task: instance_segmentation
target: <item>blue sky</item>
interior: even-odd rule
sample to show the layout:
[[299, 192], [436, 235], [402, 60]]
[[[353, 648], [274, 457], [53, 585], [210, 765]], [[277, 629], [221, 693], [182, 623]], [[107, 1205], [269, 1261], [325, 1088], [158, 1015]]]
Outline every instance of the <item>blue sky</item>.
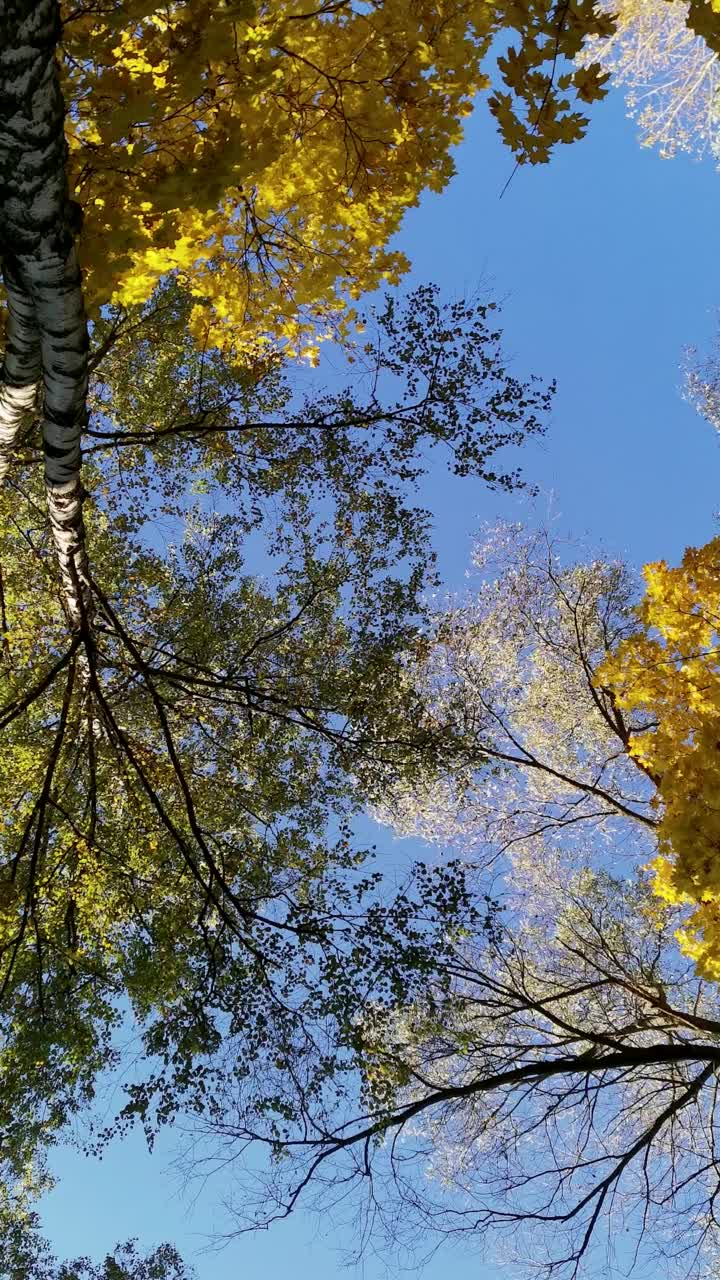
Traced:
[[[436, 280], [449, 295], [489, 288], [504, 304], [505, 343], [521, 374], [532, 372], [559, 380], [554, 418], [547, 438], [526, 448], [521, 460], [528, 479], [542, 487], [542, 497], [534, 511], [524, 501], [492, 496], [482, 486], [434, 472], [422, 495], [434, 512], [441, 570], [449, 587], [462, 585], [473, 535], [481, 522], [501, 517], [534, 519], [550, 510], [560, 532], [581, 535], [638, 563], [662, 556], [676, 561], [685, 545], [701, 543], [719, 531], [713, 514], [720, 506], [720, 455], [715, 435], [681, 399], [679, 366], [685, 345], [707, 346], [716, 327], [715, 308], [720, 306], [720, 263], [713, 247], [720, 213], [720, 177], [711, 166], [680, 157], [668, 162], [639, 147], [618, 94], [596, 109], [588, 138], [558, 152], [548, 168], [518, 171], [501, 201], [498, 196], [513, 166], [483, 108], [478, 112], [457, 155], [458, 175], [446, 193], [427, 196], [409, 217], [397, 244], [413, 261], [412, 282]], [[204, 1235], [223, 1222], [213, 1205], [224, 1193], [218, 1183], [200, 1197], [193, 1211], [163, 1171], [173, 1152], [168, 1142], [151, 1161], [136, 1136], [97, 1165], [61, 1151], [54, 1163], [62, 1182], [46, 1203], [45, 1222], [59, 1254], [101, 1253], [117, 1239], [136, 1234], [146, 1246], [171, 1238], [195, 1264], [199, 1280], [283, 1280], [289, 1271], [297, 1280], [326, 1280], [343, 1273], [354, 1280], [376, 1280], [395, 1273], [373, 1259], [342, 1273], [338, 1235], [301, 1216], [265, 1235], [240, 1240], [221, 1254], [195, 1255]], [[498, 1274], [477, 1255], [442, 1250], [421, 1273], [422, 1280], [442, 1280], [451, 1268], [453, 1280], [494, 1280]]]
[[[716, 328], [720, 296], [720, 263], [702, 248], [719, 222], [720, 177], [711, 166], [682, 157], [669, 161], [638, 145], [618, 94], [599, 106], [584, 142], [558, 150], [549, 167], [519, 170], [502, 200], [497, 196], [511, 167], [486, 118], [478, 112], [458, 157], [458, 176], [443, 196], [429, 196], [409, 218], [402, 240], [418, 278], [436, 278], [450, 291], [470, 291], [487, 280], [504, 305], [505, 342], [521, 370], [556, 377], [559, 385], [551, 431], [544, 441], [523, 451], [523, 466], [568, 530], [606, 541], [613, 551], [639, 561], [664, 556], [676, 559], [686, 544], [703, 542], [716, 531], [712, 513], [720, 506], [718, 445], [714, 433], [680, 397], [680, 363], [686, 345], [707, 346]], [[435, 476], [433, 497], [444, 575], [456, 579], [474, 522], [523, 505], [490, 499], [480, 486], [445, 484]]]

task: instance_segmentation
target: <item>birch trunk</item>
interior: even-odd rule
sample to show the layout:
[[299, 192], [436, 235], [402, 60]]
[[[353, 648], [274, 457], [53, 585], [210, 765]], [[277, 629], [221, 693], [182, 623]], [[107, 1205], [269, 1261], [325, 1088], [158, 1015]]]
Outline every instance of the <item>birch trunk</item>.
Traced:
[[0, 0], [0, 248], [9, 303], [7, 342], [0, 389], [0, 481], [7, 471], [10, 455], [20, 429], [42, 385], [43, 448], [49, 517], [59, 562], [63, 590], [72, 627], [80, 627], [90, 611], [90, 586], [82, 512], [83, 491], [80, 480], [80, 434], [86, 419], [88, 333], [84, 312], [80, 272], [73, 242], [73, 209], [67, 192], [64, 108], [55, 56], [60, 26], [57, 0]]

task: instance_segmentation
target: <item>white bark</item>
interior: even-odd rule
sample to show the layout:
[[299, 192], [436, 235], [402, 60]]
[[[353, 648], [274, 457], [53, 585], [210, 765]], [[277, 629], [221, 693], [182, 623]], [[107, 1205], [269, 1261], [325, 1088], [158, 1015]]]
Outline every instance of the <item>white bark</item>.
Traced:
[[75, 627], [80, 626], [89, 609], [90, 593], [90, 576], [85, 544], [82, 510], [83, 492], [79, 476], [65, 485], [54, 485], [46, 480], [46, 490], [48, 511], [59, 564], [64, 595], [70, 616], [71, 624]]
[[8, 342], [0, 387], [0, 481], [8, 469], [10, 455], [27, 409], [32, 407], [40, 377], [43, 385], [43, 440], [48, 507], [71, 626], [78, 627], [90, 617], [91, 598], [82, 511], [83, 492], [80, 480], [80, 436], [86, 417], [88, 339], [79, 268], [73, 242], [72, 207], [68, 198], [65, 164], [64, 108], [54, 53], [60, 30], [57, 0], [2, 0], [0, 7], [0, 245], [9, 300]]
[[33, 305], [16, 273], [6, 263], [4, 277], [8, 300], [8, 312], [6, 328], [6, 347], [0, 384], [0, 484], [7, 473], [20, 429], [34, 408], [41, 378], [40, 344]]
[[0, 386], [0, 483], [4, 480], [10, 465], [15, 444], [20, 428], [31, 410], [35, 402], [37, 388], [34, 384], [17, 387], [3, 382]]

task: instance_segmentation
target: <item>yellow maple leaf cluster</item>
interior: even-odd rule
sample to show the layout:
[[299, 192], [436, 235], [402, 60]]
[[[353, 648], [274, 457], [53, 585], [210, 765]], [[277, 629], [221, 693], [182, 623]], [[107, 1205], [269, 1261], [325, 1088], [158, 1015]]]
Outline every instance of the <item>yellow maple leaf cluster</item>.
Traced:
[[174, 270], [197, 297], [191, 324], [198, 340], [219, 347], [252, 348], [279, 339], [292, 356], [332, 326], [347, 327], [348, 299], [398, 278], [407, 265], [403, 255], [387, 249], [388, 242], [424, 188], [441, 189], [454, 171], [449, 149], [461, 139], [461, 122], [484, 79], [479, 67], [493, 28], [491, 7], [449, 0], [441, 8], [427, 0], [386, 0], [353, 4], [291, 0], [256, 7], [211, 0], [155, 5], [142, 0], [84, 10], [68, 7], [63, 38], [71, 188], [86, 213], [81, 246], [90, 314], [105, 302], [144, 303], [162, 276]]
[[638, 611], [642, 629], [623, 642], [598, 671], [598, 681], [613, 690], [619, 708], [641, 713], [648, 723], [631, 738], [631, 754], [656, 782], [662, 811], [659, 833], [659, 855], [654, 864], [656, 893], [670, 903], [694, 907], [678, 937], [683, 951], [694, 958], [703, 976], [720, 979], [720, 537], [699, 548], [688, 548], [678, 568], [661, 561], [645, 566], [646, 593]]
[[588, 120], [571, 106], [604, 96], [604, 79], [593, 66], [555, 73], [576, 55], [584, 37], [613, 29], [607, 15], [597, 16], [592, 0], [571, 0], [557, 11], [542, 0], [305, 0], [238, 0], [181, 0], [161, 5], [149, 0], [121, 0], [113, 5], [74, 6], [65, 2], [62, 48], [71, 191], [86, 214], [80, 248], [90, 315], [106, 303], [144, 303], [162, 276], [174, 271], [197, 299], [190, 326], [199, 343], [244, 352], [279, 343], [287, 353], [316, 360], [318, 339], [349, 333], [353, 299], [399, 278], [408, 265], [404, 255], [388, 247], [406, 212], [426, 189], [441, 191], [454, 171], [452, 148], [462, 140], [463, 123], [479, 90], [489, 85], [482, 64], [495, 35], [514, 31], [519, 41], [496, 64], [507, 90], [487, 99], [505, 141], [522, 163], [544, 161], [556, 143], [581, 137]]

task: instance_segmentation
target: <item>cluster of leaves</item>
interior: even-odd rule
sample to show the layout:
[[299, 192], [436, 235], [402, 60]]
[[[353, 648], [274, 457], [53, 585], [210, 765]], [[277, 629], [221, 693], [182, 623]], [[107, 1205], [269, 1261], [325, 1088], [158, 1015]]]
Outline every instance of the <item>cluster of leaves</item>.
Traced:
[[682, 150], [700, 156], [708, 151], [717, 155], [720, 148], [720, 85], [718, 51], [688, 23], [688, 4], [664, 0], [613, 0], [602, 8], [612, 14], [615, 28], [609, 35], [591, 37], [577, 56], [578, 64], [590, 68], [599, 64], [612, 78], [614, 83], [627, 85], [626, 98], [629, 114], [637, 119], [643, 145], [658, 147], [662, 156], [671, 156]]
[[[488, 101], [504, 141], [516, 156], [518, 163], [545, 163], [556, 143], [571, 143], [583, 137], [589, 121], [583, 110], [573, 109], [573, 103], [590, 104], [604, 96], [609, 76], [597, 62], [571, 66], [586, 40], [610, 36], [614, 28], [614, 20], [589, 0], [561, 0], [550, 6], [544, 3], [509, 3], [505, 24], [519, 31], [521, 39], [518, 49], [512, 46], [498, 58], [498, 66], [508, 91], [496, 90]], [[566, 62], [571, 65], [559, 74], [559, 66]]]
[[720, 871], [717, 854], [720, 837], [717, 801], [720, 786], [718, 717], [720, 713], [719, 622], [720, 540], [715, 539], [701, 548], [688, 548], [679, 567], [671, 568], [663, 561], [645, 566], [646, 592], [638, 612], [642, 628], [624, 641], [598, 672], [601, 680], [612, 688], [618, 706], [643, 714], [646, 724], [632, 734], [630, 753], [656, 781], [663, 810], [659, 827], [660, 856], [655, 863], [657, 892], [670, 902], [694, 906], [681, 937], [684, 949], [697, 961], [700, 971], [715, 980], [720, 974], [720, 934], [717, 904], [720, 899]]
[[[263, 504], [281, 498], [287, 506], [284, 523], [294, 537], [311, 520], [332, 521], [335, 536], [346, 533], [359, 512], [364, 522], [389, 518], [393, 507], [397, 537], [410, 515], [398, 515], [404, 496], [427, 466], [427, 447], [446, 446], [455, 473], [480, 476], [487, 484], [510, 489], [523, 483], [519, 472], [497, 470], [496, 455], [507, 446], [516, 446], [543, 431], [555, 388], [532, 376], [527, 382], [514, 376], [504, 356], [497, 303], [482, 301], [443, 303], [435, 286], [421, 286], [404, 299], [389, 298], [380, 311], [368, 316], [365, 347], [352, 358], [347, 385], [329, 395], [316, 388], [309, 397], [290, 385], [282, 365], [272, 358], [252, 364], [233, 361], [216, 349], [197, 349], [187, 323], [193, 300], [172, 282], [159, 291], [146, 309], [110, 311], [95, 327], [97, 350], [91, 363], [99, 375], [91, 391], [90, 406], [99, 421], [88, 429], [84, 457], [92, 459], [113, 449], [117, 479], [106, 470], [108, 494], [125, 487], [122, 500], [132, 528], [148, 519], [144, 497], [130, 510], [133, 496], [151, 485], [163, 487], [164, 503], [179, 502], [191, 473], [209, 483], [232, 487], [243, 499], [234, 506], [248, 532], [264, 519]], [[419, 537], [422, 524], [408, 525], [408, 539]]]
[[273, 6], [187, 0], [170, 8], [127, 0], [121, 4], [67, 6], [63, 35], [71, 183], [85, 211], [83, 249], [89, 304], [145, 302], [166, 272], [179, 272], [194, 292], [191, 326], [201, 343], [254, 350], [272, 337], [285, 339], [287, 352], [303, 348], [312, 356], [312, 335], [326, 329], [348, 291], [358, 294], [397, 277], [406, 264], [402, 256], [385, 248], [405, 211], [428, 185], [440, 190], [453, 172], [448, 149], [460, 139], [460, 122], [483, 79], [479, 67], [491, 30], [484, 13], [456, 0], [440, 22], [434, 5], [397, 1], [357, 5], [334, 0], [311, 6], [296, 0]]
[[[587, 103], [603, 94], [603, 76], [569, 64], [586, 36], [610, 31], [611, 21], [595, 14], [591, 0], [474, 5], [455, 0], [443, 7], [415, 0], [325, 0], [314, 6], [295, 0], [272, 5], [200, 0], [157, 6], [141, 1], [65, 5], [62, 44], [71, 188], [85, 215], [81, 249], [91, 313], [112, 299], [125, 304], [145, 302], [167, 272], [177, 273], [192, 291], [191, 327], [199, 343], [254, 352], [278, 340], [314, 360], [318, 333], [347, 330], [346, 299], [398, 278], [407, 265], [402, 255], [386, 248], [404, 213], [426, 188], [441, 190], [454, 171], [449, 149], [462, 138], [462, 123], [478, 90], [489, 83], [481, 66], [494, 35], [516, 31], [520, 44], [497, 64], [507, 89], [489, 101], [505, 139], [521, 160], [544, 161], [556, 141], [571, 141], [583, 133], [586, 119], [571, 109], [570, 94]], [[555, 84], [559, 62], [570, 66]]]
[[413, 654], [411, 681], [420, 694], [428, 725], [457, 744], [452, 761], [409, 785], [386, 788], [375, 814], [401, 834], [453, 847], [478, 865], [533, 864], [548, 849], [594, 848], [597, 864], [622, 837], [628, 867], [653, 854], [656, 817], [652, 802], [654, 786], [626, 753], [633, 727], [642, 723], [631, 714], [625, 720], [596, 676], [600, 664], [636, 626], [632, 607], [637, 591], [633, 576], [622, 563], [598, 560], [563, 562], [564, 547], [543, 532], [528, 532], [520, 526], [500, 525], [475, 547], [473, 594], [447, 603], [432, 616], [425, 655]]
[[164, 1243], [144, 1256], [139, 1252], [136, 1242], [131, 1240], [119, 1245], [99, 1263], [94, 1263], [87, 1255], [61, 1263], [53, 1254], [47, 1242], [39, 1233], [39, 1225], [34, 1214], [30, 1214], [24, 1222], [15, 1215], [9, 1224], [0, 1224], [3, 1253], [0, 1262], [0, 1275], [3, 1280], [26, 1280], [30, 1275], [35, 1280], [193, 1280], [193, 1274], [172, 1245]]

